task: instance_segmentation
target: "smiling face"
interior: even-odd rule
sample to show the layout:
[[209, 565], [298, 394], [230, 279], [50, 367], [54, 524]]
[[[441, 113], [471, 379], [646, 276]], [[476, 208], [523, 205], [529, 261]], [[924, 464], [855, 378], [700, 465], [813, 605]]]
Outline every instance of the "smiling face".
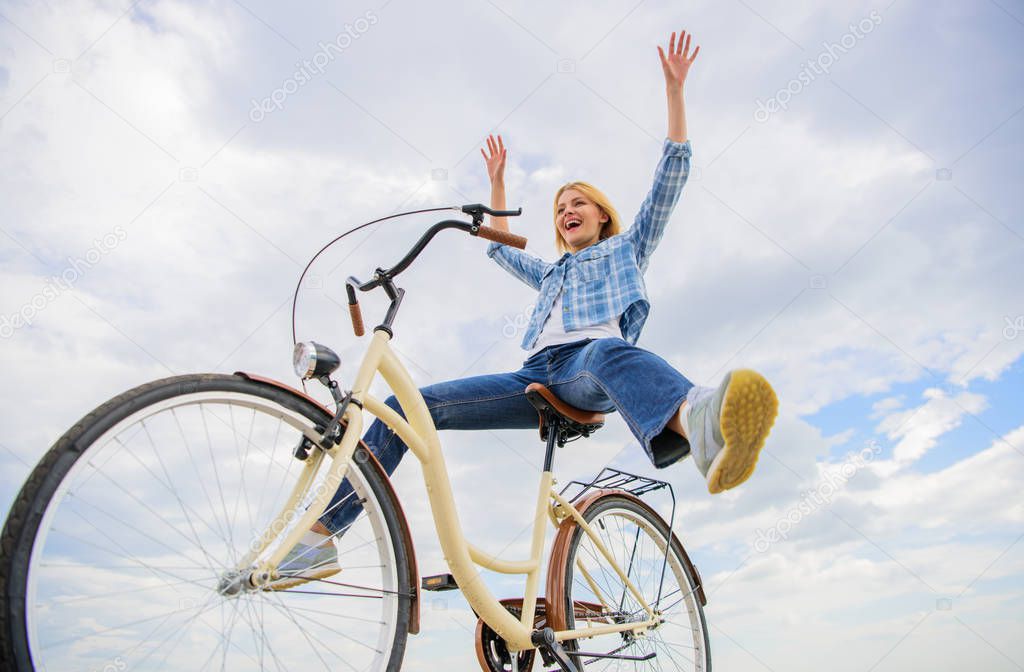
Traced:
[[573, 189], [566, 189], [559, 197], [557, 202], [555, 226], [570, 250], [575, 253], [599, 241], [602, 227], [610, 218], [595, 203], [579, 190]]

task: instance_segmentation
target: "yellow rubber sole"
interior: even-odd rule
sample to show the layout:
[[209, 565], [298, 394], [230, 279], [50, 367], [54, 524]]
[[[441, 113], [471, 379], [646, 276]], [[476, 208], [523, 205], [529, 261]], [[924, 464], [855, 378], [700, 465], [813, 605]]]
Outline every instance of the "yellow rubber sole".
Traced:
[[279, 579], [270, 583], [266, 588], [273, 591], [282, 591], [287, 590], [311, 581], [325, 579], [339, 573], [341, 569], [337, 567], [333, 568], [326, 568], [313, 571], [308, 574], [300, 576], [291, 576]]
[[740, 369], [733, 371], [723, 399], [720, 420], [720, 427], [725, 446], [714, 459], [708, 471], [707, 480], [709, 493], [715, 494], [738, 486], [751, 476], [756, 466], [759, 456], [776, 418], [778, 410], [778, 399], [770, 384], [761, 374], [749, 369]]

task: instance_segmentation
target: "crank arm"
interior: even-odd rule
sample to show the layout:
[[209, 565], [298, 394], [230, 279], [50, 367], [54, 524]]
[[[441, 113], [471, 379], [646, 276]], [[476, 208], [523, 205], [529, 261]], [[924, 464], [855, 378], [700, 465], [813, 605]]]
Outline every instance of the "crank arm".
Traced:
[[556, 662], [563, 672], [580, 672], [559, 642], [555, 638], [554, 630], [549, 627], [533, 631], [531, 635], [531, 641], [540, 651], [545, 659], [545, 663]]

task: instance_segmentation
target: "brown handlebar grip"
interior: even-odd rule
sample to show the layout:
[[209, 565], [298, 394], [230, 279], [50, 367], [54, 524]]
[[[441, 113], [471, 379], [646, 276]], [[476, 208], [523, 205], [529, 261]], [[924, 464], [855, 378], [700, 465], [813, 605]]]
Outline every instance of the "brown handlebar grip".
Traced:
[[490, 227], [484, 226], [479, 226], [478, 233], [479, 236], [499, 243], [512, 246], [521, 249], [525, 249], [527, 244], [527, 239], [522, 236]]
[[365, 332], [359, 304], [357, 302], [353, 304], [349, 304], [350, 314], [354, 332], [357, 337], [361, 337]]

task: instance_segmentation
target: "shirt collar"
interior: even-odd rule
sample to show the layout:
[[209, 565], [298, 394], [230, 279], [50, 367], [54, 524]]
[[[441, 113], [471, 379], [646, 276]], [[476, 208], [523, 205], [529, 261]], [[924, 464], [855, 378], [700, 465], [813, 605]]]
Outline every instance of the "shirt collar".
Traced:
[[557, 266], [565, 264], [569, 258], [578, 256], [611, 239], [612, 238], [605, 238], [575, 253], [569, 252], [565, 252], [554, 264]]

